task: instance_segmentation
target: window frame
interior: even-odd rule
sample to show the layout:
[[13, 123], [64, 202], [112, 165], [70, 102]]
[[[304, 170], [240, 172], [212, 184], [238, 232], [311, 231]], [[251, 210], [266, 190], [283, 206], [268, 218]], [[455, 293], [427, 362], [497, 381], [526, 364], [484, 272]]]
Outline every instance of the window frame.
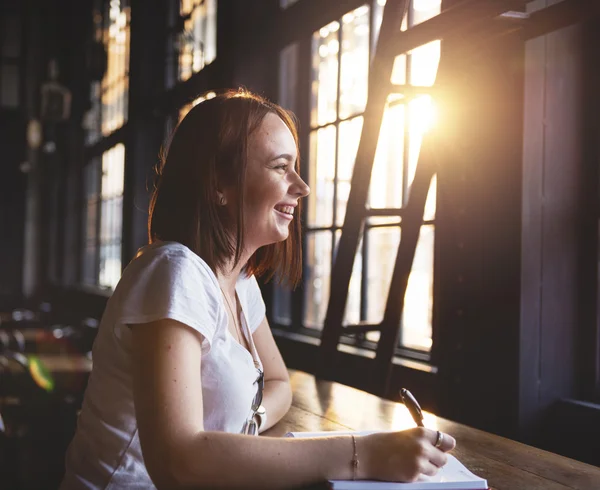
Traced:
[[[309, 33], [281, 46], [279, 53], [295, 44], [298, 44], [298, 58], [296, 72], [298, 91], [305, 87], [305, 93], [298, 95], [298, 114], [301, 127], [311, 127], [300, 134], [301, 152], [305, 157], [301, 175], [307, 180], [309, 170], [309, 145], [310, 134], [319, 128], [334, 125], [338, 128], [340, 123], [362, 116], [362, 111], [343, 118], [339, 118], [339, 111], [336, 111], [336, 120], [322, 125], [313, 126], [310, 120], [310, 76], [313, 59], [312, 47], [314, 28]], [[303, 322], [304, 314], [305, 296], [303, 287], [291, 292], [289, 319], [285, 322], [282, 314], [277, 316], [274, 308], [269, 312], [272, 324], [284, 334], [288, 332], [315, 339], [320, 338], [322, 329], [307, 327]], [[402, 228], [397, 222], [384, 224], [365, 222], [363, 238], [359, 246], [363, 249], [363, 268], [361, 280], [361, 318], [365, 318], [366, 308], [366, 285], [368, 270], [368, 233], [371, 229], [384, 228]], [[332, 264], [335, 251], [334, 244], [340, 240], [335, 238], [336, 230], [341, 230], [342, 225], [336, 225], [337, 179], [337, 164], [336, 166], [334, 189], [334, 213], [331, 226], [318, 227], [304, 226], [303, 251], [307, 250], [308, 236], [312, 233], [326, 231], [332, 234]], [[377, 343], [367, 339], [365, 335], [343, 335], [340, 340], [341, 344], [372, 352], [376, 349]], [[431, 361], [431, 350], [427, 351], [406, 346], [398, 345], [396, 349], [396, 356], [403, 357], [427, 363]], [[373, 30], [376, 0], [368, 0], [347, 6], [346, 12], [351, 12], [362, 5], [369, 5], [369, 63], [372, 58], [374, 35]], [[436, 287], [438, 244], [434, 237], [433, 252], [433, 292], [432, 339], [435, 339], [436, 303]], [[279, 304], [286, 293], [275, 286], [273, 290], [273, 304]], [[341, 17], [325, 18], [319, 23], [324, 26], [334, 21], [340, 22], [338, 41], [340, 41], [342, 21]], [[411, 59], [409, 54], [405, 59], [406, 79], [410, 80], [410, 67]], [[341, 50], [338, 53], [338, 70], [337, 91], [339, 95]], [[403, 172], [407, 169], [409, 154], [406, 148], [403, 158]], [[423, 220], [423, 226], [435, 226], [436, 219]], [[308, 210], [306, 205], [303, 210], [303, 222], [307, 224]], [[405, 197], [408, 183], [405, 177], [403, 183]], [[412, 23], [412, 7], [407, 21]], [[337, 159], [337, 141], [339, 137], [336, 130], [336, 161]], [[408, 111], [405, 111], [405, 122], [408, 121]], [[405, 123], [405, 131], [409, 132], [409, 126]], [[339, 110], [339, 96], [336, 103]], [[302, 107], [302, 103], [309, 107]]]
[[[125, 0], [126, 4], [124, 8], [129, 9], [126, 25], [126, 45], [124, 72], [107, 86], [105, 79], [108, 73], [110, 58], [108, 38], [111, 24], [110, 15], [110, 3], [106, 0], [95, 0], [93, 10], [96, 15], [101, 15], [101, 19], [96, 19], [92, 36], [97, 40], [101, 40], [107, 53], [107, 67], [102, 80], [91, 82], [96, 84], [97, 91], [92, 97], [92, 107], [98, 107], [97, 112], [92, 114], [95, 118], [96, 125], [93, 129], [87, 128], [85, 135], [84, 163], [81, 176], [82, 200], [81, 216], [79, 220], [81, 224], [80, 245], [78, 252], [78, 264], [77, 283], [83, 287], [101, 292], [111, 291], [112, 287], [100, 284], [100, 269], [102, 246], [101, 234], [103, 199], [102, 200], [103, 159], [106, 154], [119, 145], [123, 146], [124, 169], [127, 161], [127, 139], [130, 108], [129, 101], [130, 97], [131, 37], [131, 23], [132, 9], [131, 0]], [[86, 187], [85, 173], [91, 165], [96, 165], [97, 192], [96, 197], [94, 250], [93, 265], [93, 282], [88, 281], [86, 275], [87, 229], [87, 207], [88, 195]], [[124, 84], [123, 94], [116, 97], [121, 97], [124, 102], [122, 117], [123, 121], [122, 125], [106, 133], [103, 131], [105, 106], [102, 98], [105, 93], [120, 84]], [[121, 209], [121, 224], [120, 243], [121, 271], [123, 268], [124, 218], [124, 209], [122, 204]], [[127, 191], [125, 184], [125, 176], [126, 170], [124, 170], [121, 198], [123, 200]]]

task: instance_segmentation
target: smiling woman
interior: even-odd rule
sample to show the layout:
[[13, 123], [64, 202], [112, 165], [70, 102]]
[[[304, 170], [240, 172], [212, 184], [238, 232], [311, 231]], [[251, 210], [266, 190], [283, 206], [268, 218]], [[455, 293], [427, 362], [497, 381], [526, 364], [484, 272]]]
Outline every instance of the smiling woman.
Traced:
[[[435, 446], [436, 432], [425, 429], [360, 437], [340, 436], [315, 439], [264, 438], [252, 437], [276, 424], [291, 406], [291, 391], [288, 373], [265, 317], [265, 307], [255, 275], [271, 276], [275, 273], [293, 285], [299, 281], [301, 268], [299, 205], [310, 189], [299, 175], [298, 137], [292, 116], [278, 106], [245, 91], [226, 91], [203, 101], [190, 110], [176, 130], [165, 159], [158, 170], [158, 181], [150, 202], [149, 242], [126, 268], [106, 308], [93, 349], [94, 366], [88, 382], [77, 431], [68, 452], [62, 489], [201, 488], [291, 488], [332, 478], [415, 479], [419, 473], [432, 474], [447, 461], [444, 453], [455, 445], [451, 436], [444, 437], [445, 447]], [[362, 457], [360, 466], [349, 464]]]
[[[271, 218], [271, 235], [259, 239], [256, 248], [266, 246], [249, 258], [248, 273], [260, 275], [268, 272], [268, 277], [277, 270], [295, 286], [301, 274], [301, 256], [297, 251], [300, 241], [300, 221], [296, 220], [277, 233], [274, 220], [276, 205], [299, 204], [299, 199], [308, 193], [307, 185], [299, 178], [298, 137], [293, 117], [290, 113], [258, 96], [241, 91], [226, 91], [200, 103], [191, 110], [176, 129], [165, 160], [159, 168], [157, 185], [150, 204], [149, 232], [151, 240], [171, 240], [180, 242], [205, 259], [212, 269], [220, 268], [226, 256], [233, 254], [237, 263], [245, 247], [245, 240], [256, 240], [268, 224], [264, 221]], [[235, 234], [229, 234], [224, 231], [229, 226], [236, 228]], [[251, 226], [243, 233], [248, 218]], [[290, 240], [282, 242], [290, 233]]]

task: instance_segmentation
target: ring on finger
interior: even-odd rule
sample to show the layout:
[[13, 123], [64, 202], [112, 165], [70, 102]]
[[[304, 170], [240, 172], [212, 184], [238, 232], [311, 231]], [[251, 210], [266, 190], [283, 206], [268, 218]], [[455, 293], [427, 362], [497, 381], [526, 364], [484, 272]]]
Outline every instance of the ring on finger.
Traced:
[[437, 437], [434, 445], [437, 449], [438, 448], [442, 445], [444, 438], [444, 436], [442, 432], [438, 430], [437, 433]]

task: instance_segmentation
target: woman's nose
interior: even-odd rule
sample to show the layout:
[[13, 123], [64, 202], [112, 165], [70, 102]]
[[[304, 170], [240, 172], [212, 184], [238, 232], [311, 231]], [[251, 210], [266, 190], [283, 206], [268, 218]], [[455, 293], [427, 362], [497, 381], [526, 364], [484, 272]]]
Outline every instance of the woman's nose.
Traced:
[[297, 174], [296, 175], [296, 181], [293, 186], [293, 194], [299, 197], [304, 197], [308, 196], [310, 192], [310, 188], [302, 178]]

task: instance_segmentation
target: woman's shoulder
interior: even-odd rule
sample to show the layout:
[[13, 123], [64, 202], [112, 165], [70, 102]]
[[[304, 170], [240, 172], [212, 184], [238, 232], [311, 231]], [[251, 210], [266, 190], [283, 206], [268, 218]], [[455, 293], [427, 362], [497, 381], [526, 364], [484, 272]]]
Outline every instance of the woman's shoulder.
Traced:
[[140, 276], [154, 275], [179, 276], [189, 276], [195, 279], [202, 278], [207, 282], [217, 284], [216, 277], [210, 267], [205, 261], [186, 246], [178, 242], [155, 242], [139, 249], [135, 256], [125, 269], [123, 273], [122, 279]]
[[194, 265], [212, 273], [212, 271], [209, 266], [205, 261], [186, 246], [178, 242], [171, 241], [169, 242], [162, 242], [158, 241], [140, 248], [128, 266], [148, 266], [149, 264], [165, 262], [176, 264], [182, 263], [188, 265]]

